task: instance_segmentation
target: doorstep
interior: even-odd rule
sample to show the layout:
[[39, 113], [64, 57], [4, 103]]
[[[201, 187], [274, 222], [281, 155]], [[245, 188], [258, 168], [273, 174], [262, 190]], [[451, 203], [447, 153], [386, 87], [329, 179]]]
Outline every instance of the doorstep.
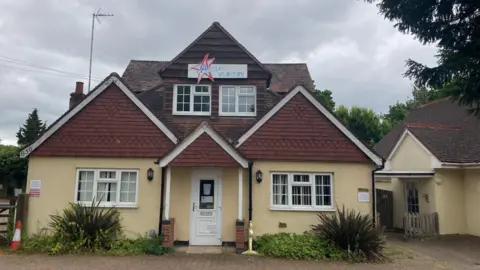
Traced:
[[179, 246], [175, 248], [176, 252], [191, 254], [217, 254], [228, 253], [232, 253], [236, 252], [234, 247], [222, 246]]

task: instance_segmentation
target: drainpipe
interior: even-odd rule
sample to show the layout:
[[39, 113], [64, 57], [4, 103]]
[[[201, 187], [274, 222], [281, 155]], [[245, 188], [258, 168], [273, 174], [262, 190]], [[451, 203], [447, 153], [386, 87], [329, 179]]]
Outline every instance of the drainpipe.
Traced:
[[248, 164], [249, 180], [249, 215], [249, 221], [252, 221], [252, 190], [253, 186], [252, 180], [253, 162], [249, 162]]
[[164, 203], [164, 199], [165, 181], [165, 167], [161, 167], [161, 184], [160, 205], [159, 224], [158, 231], [158, 235], [161, 235], [162, 233], [162, 225], [163, 217]]
[[372, 187], [372, 210], [374, 223], [376, 220], [376, 196], [375, 177], [375, 172], [384, 169], [385, 165], [385, 161], [386, 160], [382, 159], [382, 164], [374, 169], [371, 173]]

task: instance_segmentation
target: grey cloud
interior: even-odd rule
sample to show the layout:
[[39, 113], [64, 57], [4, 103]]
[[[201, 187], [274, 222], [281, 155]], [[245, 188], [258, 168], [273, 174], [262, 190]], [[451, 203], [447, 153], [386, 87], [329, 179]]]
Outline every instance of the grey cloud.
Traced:
[[[96, 24], [93, 76], [101, 79], [113, 71], [121, 73], [130, 59], [170, 60], [181, 51], [214, 21], [218, 21], [249, 50], [263, 62], [295, 61], [307, 62], [318, 88], [332, 88], [337, 104], [368, 106], [379, 112], [383, 112], [397, 100], [404, 100], [410, 93], [411, 83], [400, 75], [404, 72], [404, 61], [410, 57], [431, 63], [435, 52], [434, 48], [422, 46], [410, 37], [403, 36], [379, 15], [376, 6], [355, 0], [263, 0], [227, 1], [223, 0], [199, 1], [178, 0], [174, 1], [101, 1], [5, 0], [0, 3], [0, 139], [14, 144], [16, 131], [32, 108], [38, 108], [41, 117], [51, 123], [67, 109], [69, 93], [73, 90], [75, 80], [86, 81], [90, 43], [91, 13], [101, 6], [104, 11], [114, 13], [114, 17], [101, 19], [101, 24]], [[83, 74], [77, 78], [48, 75], [2, 67], [14, 65], [1, 60], [2, 55], [57, 69]], [[17, 64], [16, 68], [31, 69]]]

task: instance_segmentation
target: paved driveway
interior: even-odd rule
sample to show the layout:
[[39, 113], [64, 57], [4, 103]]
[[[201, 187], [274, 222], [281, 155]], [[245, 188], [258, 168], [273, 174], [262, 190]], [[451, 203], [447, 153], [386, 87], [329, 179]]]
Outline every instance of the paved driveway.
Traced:
[[10, 255], [0, 256], [0, 269], [73, 269], [77, 270], [82, 269], [88, 270], [99, 269], [113, 269], [117, 270], [128, 269], [149, 269], [214, 270], [218, 269], [239, 270], [273, 269], [277, 270], [290, 269], [300, 270], [301, 269], [361, 269], [416, 269], [420, 270], [429, 269], [444, 269], [446, 268], [434, 261], [427, 259], [403, 259], [399, 260], [394, 263], [382, 264], [356, 264], [320, 262], [297, 261], [293, 261], [269, 259], [258, 257], [249, 257], [233, 254], [200, 255], [196, 254], [177, 254], [179, 253], [159, 257], [149, 256], [120, 257], [98, 256], [89, 256], [85, 255], [75, 256], [17, 255]]
[[454, 269], [480, 269], [480, 237], [461, 235], [456, 235], [442, 236], [437, 239], [417, 240], [413, 239], [411, 240], [403, 241], [403, 237], [398, 235], [389, 235], [390, 241], [397, 245], [407, 248], [423, 256], [439, 262], [448, 267], [452, 267]]

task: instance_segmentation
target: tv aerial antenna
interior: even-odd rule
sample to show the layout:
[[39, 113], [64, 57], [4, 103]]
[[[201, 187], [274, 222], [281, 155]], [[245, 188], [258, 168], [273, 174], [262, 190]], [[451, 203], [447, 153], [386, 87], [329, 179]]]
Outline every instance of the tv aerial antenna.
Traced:
[[108, 13], [104, 13], [100, 7], [96, 12], [92, 14], [92, 24], [91, 39], [89, 68], [88, 85], [88, 92], [90, 92], [91, 88], [91, 81], [92, 61], [93, 49], [94, 35], [95, 21], [97, 21], [100, 25], [100, 17], [110, 17], [114, 16], [114, 14]]

